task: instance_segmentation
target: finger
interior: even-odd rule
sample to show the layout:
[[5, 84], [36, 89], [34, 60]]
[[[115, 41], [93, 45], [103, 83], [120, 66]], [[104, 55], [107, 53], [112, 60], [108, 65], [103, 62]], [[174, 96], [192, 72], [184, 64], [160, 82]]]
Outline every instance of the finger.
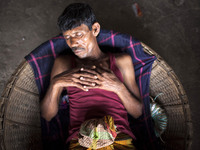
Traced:
[[98, 74], [91, 74], [86, 72], [82, 72], [80, 75], [80, 77], [83, 77], [85, 79], [97, 80], [98, 78]]
[[96, 69], [96, 66], [94, 65], [90, 68], [92, 69]]
[[98, 77], [95, 78], [94, 76], [94, 79], [92, 78], [93, 79], [81, 76], [79, 79], [79, 80], [84, 81], [90, 82], [93, 83], [93, 82], [97, 84], [100, 84], [101, 82], [101, 80], [98, 80]]
[[85, 77], [93, 79], [97, 79], [96, 75], [86, 72], [82, 72], [73, 74], [71, 75], [75, 78]]
[[82, 70], [80, 71], [85, 72], [92, 73], [94, 76], [91, 78], [100, 79], [101, 80], [102, 79], [102, 75], [101, 74], [105, 71], [101, 70], [98, 71], [97, 69], [99, 68], [94, 69], [96, 70], [91, 70], [86, 68], [82, 68]]
[[81, 80], [74, 78], [73, 81], [82, 85], [89, 86], [95, 86], [99, 83], [93, 82], [92, 82]]
[[93, 77], [96, 78], [96, 77], [101, 80], [102, 80], [102, 77], [104, 73], [112, 73], [113, 75], [113, 72], [109, 69], [101, 67], [96, 67], [95, 65], [96, 69], [93, 70], [85, 68], [81, 68], [81, 72], [86, 72], [91, 73], [97, 76]]
[[[94, 69], [92, 70], [92, 69], [85, 68], [85, 67], [80, 69], [81, 72], [87, 72], [95, 75], [97, 72]], [[96, 66], [95, 66], [96, 67]], [[96, 69], [96, 68], [95, 69]]]
[[93, 89], [100, 88], [100, 90], [102, 86], [101, 85], [98, 85], [94, 86], [86, 86], [87, 89], [90, 90], [88, 89]]
[[88, 70], [92, 70], [96, 69], [96, 66], [95, 65], [91, 65], [89, 66], [85, 66], [80, 68], [80, 71], [83, 71], [87, 69]]
[[83, 85], [84, 92], [85, 91], [89, 91], [91, 89], [101, 88], [102, 86], [101, 85], [91, 86], [87, 85]]
[[[99, 72], [97, 76], [99, 80], [103, 81], [105, 79], [103, 78], [108, 78], [112, 76], [114, 74], [110, 72], [112, 71], [110, 71], [104, 70], [99, 68], [95, 69], [98, 71], [96, 72]], [[98, 75], [99, 75], [99, 76], [98, 77]]]
[[80, 69], [81, 71], [85, 69], [96, 69], [96, 65], [88, 65], [86, 66], [85, 66]]
[[84, 91], [88, 91], [89, 89], [85, 86], [81, 85], [83, 84], [78, 83], [74, 83], [74, 86], [78, 88], [83, 90]]

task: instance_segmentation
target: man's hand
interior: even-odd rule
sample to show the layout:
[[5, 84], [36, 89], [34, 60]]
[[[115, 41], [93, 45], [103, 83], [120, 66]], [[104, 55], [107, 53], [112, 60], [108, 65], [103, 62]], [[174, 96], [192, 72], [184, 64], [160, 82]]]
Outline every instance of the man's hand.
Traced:
[[[69, 71], [66, 71], [62, 73], [57, 75], [53, 78], [51, 82], [52, 86], [56, 88], [57, 89], [63, 88], [65, 87], [74, 86], [81, 89], [85, 91], [88, 91], [88, 88], [86, 87], [95, 87], [93, 86], [97, 85], [97, 73], [95, 72], [91, 69], [86, 69], [89, 71], [85, 71], [85, 69], [80, 67], [76, 68], [75, 68]], [[94, 68], [92, 67], [91, 67], [89, 68]]]
[[[80, 67], [81, 68], [75, 68], [68, 71], [63, 72], [52, 77], [50, 85], [45, 96], [41, 102], [41, 106], [40, 104], [41, 110], [41, 115], [48, 121], [49, 121], [57, 114], [58, 110], [58, 105], [60, 97], [61, 94], [64, 87], [74, 86], [81, 89], [85, 91], [88, 91], [87, 87], [94, 86], [96, 82], [97, 78], [96, 74], [95, 74], [91, 72], [80, 71], [84, 69]], [[87, 79], [94, 82], [90, 82], [86, 80], [84, 82], [84, 79]]]
[[111, 70], [100, 67], [94, 68], [96, 69], [90, 69], [84, 68], [80, 71], [87, 73], [90, 73], [94, 75], [98, 78], [97, 79], [91, 78], [81, 78], [81, 80], [86, 82], [89, 83], [91, 84], [86, 85], [85, 83], [85, 86], [87, 89], [98, 88], [105, 90], [114, 92], [116, 93], [124, 88], [124, 84], [119, 80]]

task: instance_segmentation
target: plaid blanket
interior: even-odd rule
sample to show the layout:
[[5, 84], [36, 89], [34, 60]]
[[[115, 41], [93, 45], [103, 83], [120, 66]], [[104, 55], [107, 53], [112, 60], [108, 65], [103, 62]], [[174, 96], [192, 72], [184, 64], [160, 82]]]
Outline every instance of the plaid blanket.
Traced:
[[[102, 30], [97, 38], [98, 43], [102, 51], [107, 52], [125, 52], [129, 54], [132, 58], [133, 63], [135, 70], [136, 81], [138, 85], [142, 99], [143, 106], [143, 115], [137, 119], [133, 119], [129, 114], [129, 120], [131, 128], [133, 132], [137, 139], [133, 144], [139, 149], [158, 149], [158, 144], [153, 128], [153, 124], [150, 112], [149, 87], [149, 83], [152, 64], [156, 58], [155, 56], [151, 56], [145, 53], [143, 50], [140, 42], [131, 36], [112, 31]], [[35, 78], [41, 100], [43, 98], [46, 92], [49, 85], [50, 79], [50, 75], [53, 64], [56, 57], [63, 54], [67, 54], [72, 53], [65, 41], [61, 33], [60, 35], [56, 36], [42, 44], [25, 57], [33, 69]], [[63, 101], [59, 105], [59, 111], [57, 115], [49, 122], [48, 122], [41, 118], [42, 133], [44, 146], [44, 149], [65, 149], [66, 147], [65, 141], [68, 135], [69, 111], [69, 105], [67, 102], [67, 93], [62, 93], [62, 97]]]

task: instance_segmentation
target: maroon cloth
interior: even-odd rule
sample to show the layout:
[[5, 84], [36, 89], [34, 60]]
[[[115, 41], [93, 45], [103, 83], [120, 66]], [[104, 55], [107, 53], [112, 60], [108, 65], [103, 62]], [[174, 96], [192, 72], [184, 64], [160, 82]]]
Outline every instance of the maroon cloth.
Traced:
[[[108, 91], [100, 89], [91, 89], [87, 92], [75, 87], [67, 87], [68, 97], [69, 95], [70, 111], [70, 119], [69, 132], [69, 136], [67, 140], [68, 143], [71, 139], [76, 137], [79, 131], [81, 125], [84, 121], [95, 118], [101, 118], [104, 116], [109, 115], [113, 117], [114, 118], [114, 122], [120, 132], [127, 134], [133, 138], [134, 139], [136, 138], [135, 137], [131, 131], [128, 120], [127, 112], [118, 95], [113, 92]], [[115, 63], [115, 56], [111, 53], [109, 54], [110, 58], [110, 68], [115, 74], [122, 83], [123, 79], [121, 73], [117, 67]]]

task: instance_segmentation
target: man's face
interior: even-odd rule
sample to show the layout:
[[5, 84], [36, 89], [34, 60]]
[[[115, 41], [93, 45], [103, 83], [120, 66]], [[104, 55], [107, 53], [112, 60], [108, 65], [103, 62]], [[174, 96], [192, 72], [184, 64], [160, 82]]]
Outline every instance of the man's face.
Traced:
[[66, 42], [68, 45], [72, 50], [75, 55], [76, 55], [80, 58], [86, 58], [91, 56], [92, 55], [92, 51], [94, 48], [96, 43], [95, 40], [96, 40], [96, 36], [93, 34], [92, 30], [90, 31], [87, 25], [83, 24], [82, 25], [70, 30], [63, 32], [63, 35], [66, 40]]

